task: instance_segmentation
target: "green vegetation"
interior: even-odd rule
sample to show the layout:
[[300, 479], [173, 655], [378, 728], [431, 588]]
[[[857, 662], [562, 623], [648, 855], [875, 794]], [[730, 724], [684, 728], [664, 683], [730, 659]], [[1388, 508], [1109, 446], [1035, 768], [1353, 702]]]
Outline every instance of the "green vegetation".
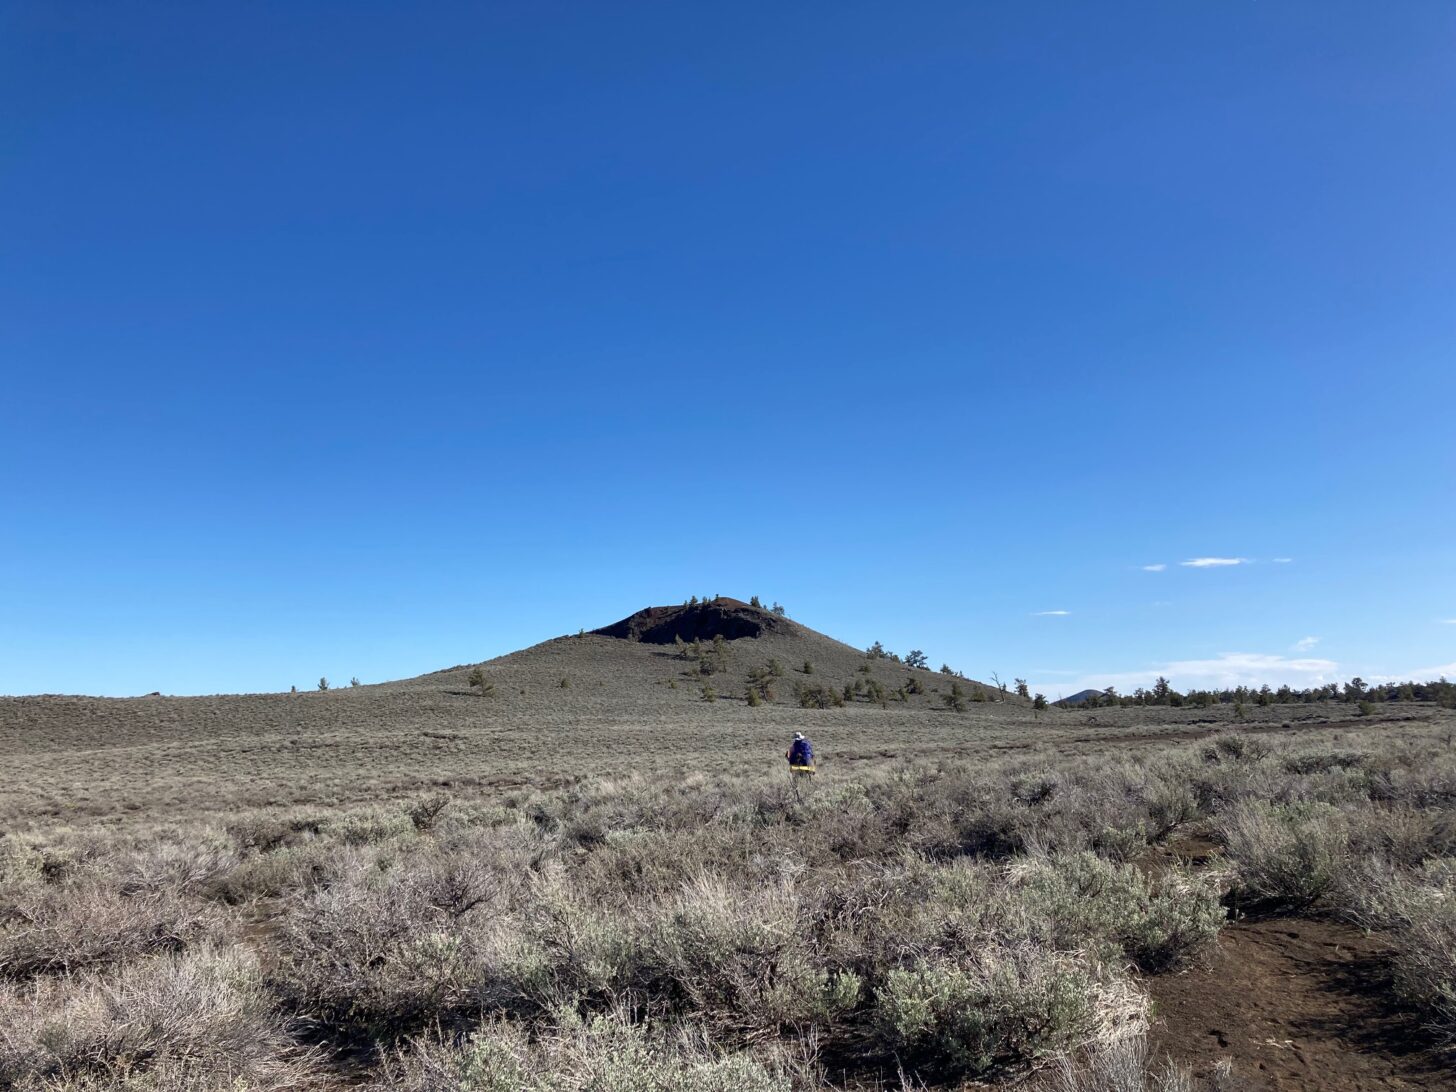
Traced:
[[[1286, 685], [1276, 689], [1266, 684], [1257, 688], [1242, 686], [1217, 690], [1193, 690], [1182, 693], [1173, 688], [1168, 679], [1159, 676], [1149, 689], [1137, 688], [1130, 694], [1120, 696], [1111, 687], [1101, 693], [1093, 706], [1148, 707], [1177, 707], [1192, 705], [1206, 708], [1220, 705], [1269, 707], [1275, 705], [1345, 702], [1363, 709], [1367, 705], [1398, 701], [1413, 702], [1429, 702], [1443, 708], [1456, 708], [1456, 684], [1442, 678], [1434, 682], [1418, 683], [1412, 681], [1372, 685], [1357, 677], [1344, 684], [1332, 683], [1317, 687], [1296, 690]], [[1017, 693], [1021, 693], [1024, 680], [1017, 680]]]
[[776, 661], [772, 661], [767, 665], [750, 670], [747, 679], [747, 691], [753, 697], [749, 704], [756, 705], [760, 701], [773, 701], [775, 697], [774, 680], [782, 674], [782, 667], [775, 671]]
[[800, 684], [795, 685], [795, 695], [798, 705], [803, 708], [814, 708], [818, 709], [839, 708], [845, 705], [845, 698], [831, 686], [820, 683]]

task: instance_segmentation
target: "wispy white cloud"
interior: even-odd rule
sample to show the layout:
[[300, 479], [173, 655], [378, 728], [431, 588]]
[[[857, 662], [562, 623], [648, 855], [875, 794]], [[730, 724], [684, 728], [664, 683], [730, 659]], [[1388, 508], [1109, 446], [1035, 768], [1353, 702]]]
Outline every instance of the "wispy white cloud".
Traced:
[[1151, 572], [1161, 572], [1167, 569], [1166, 563], [1157, 563], [1155, 564], [1149, 564], [1141, 566], [1142, 571]]
[[1278, 557], [1271, 559], [1274, 564], [1287, 564], [1292, 563], [1294, 559], [1289, 557]]
[[1200, 557], [1186, 560], [1180, 563], [1184, 567], [1204, 568], [1234, 566], [1249, 563], [1250, 559], [1242, 557]]
[[1456, 618], [1452, 618], [1448, 619], [1443, 619], [1439, 620], [1439, 624], [1456, 625]]
[[1391, 675], [1373, 673], [1362, 675], [1367, 681], [1382, 682], [1402, 682], [1409, 681], [1426, 682], [1444, 678], [1449, 679], [1456, 678], [1456, 662], [1446, 664], [1417, 668]]
[[1296, 651], [1308, 651], [1318, 644], [1321, 638], [1314, 636], [1308, 636], [1296, 641], [1292, 647]]
[[[1126, 670], [1084, 674], [1072, 681], [1062, 680], [1041, 683], [1037, 689], [1047, 693], [1071, 694], [1087, 688], [1103, 689], [1113, 685], [1122, 693], [1130, 693], [1138, 687], [1150, 688], [1157, 676], [1165, 676], [1176, 689], [1220, 689], [1268, 683], [1276, 687], [1286, 683], [1299, 689], [1341, 680], [1340, 664], [1328, 659], [1241, 652], [1233, 652], [1206, 659], [1178, 660], [1152, 664], [1141, 670]], [[1456, 664], [1450, 670], [1456, 675]]]
[[1072, 612], [1065, 610], [1050, 610], [1035, 612], [1033, 616], [1043, 617], [1062, 616], [1067, 616]]

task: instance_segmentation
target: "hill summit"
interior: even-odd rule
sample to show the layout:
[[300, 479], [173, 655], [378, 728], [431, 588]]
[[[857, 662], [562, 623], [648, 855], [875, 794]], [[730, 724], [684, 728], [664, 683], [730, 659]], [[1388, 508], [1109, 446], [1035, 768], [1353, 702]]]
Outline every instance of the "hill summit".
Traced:
[[695, 601], [676, 606], [647, 607], [613, 624], [591, 631], [595, 635], [653, 644], [667, 645], [676, 642], [709, 641], [720, 637], [727, 641], [791, 632], [796, 627], [788, 619], [769, 610], [731, 598], [721, 596], [711, 600]]

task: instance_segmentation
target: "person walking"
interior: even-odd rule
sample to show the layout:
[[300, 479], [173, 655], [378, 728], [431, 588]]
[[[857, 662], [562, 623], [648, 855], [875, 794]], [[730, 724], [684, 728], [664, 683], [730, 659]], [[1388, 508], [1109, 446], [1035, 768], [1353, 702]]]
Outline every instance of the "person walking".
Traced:
[[812, 777], [815, 773], [814, 752], [812, 742], [801, 733], [795, 732], [793, 740], [786, 754], [791, 774], [794, 778], [805, 777]]

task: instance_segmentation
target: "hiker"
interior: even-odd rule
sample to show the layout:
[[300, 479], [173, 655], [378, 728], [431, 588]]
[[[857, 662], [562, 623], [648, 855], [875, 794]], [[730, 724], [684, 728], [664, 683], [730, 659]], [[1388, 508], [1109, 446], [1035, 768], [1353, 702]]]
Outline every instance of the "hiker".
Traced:
[[803, 776], [812, 776], [815, 772], [813, 745], [802, 733], [796, 732], [792, 743], [786, 755], [791, 773], [794, 777]]

